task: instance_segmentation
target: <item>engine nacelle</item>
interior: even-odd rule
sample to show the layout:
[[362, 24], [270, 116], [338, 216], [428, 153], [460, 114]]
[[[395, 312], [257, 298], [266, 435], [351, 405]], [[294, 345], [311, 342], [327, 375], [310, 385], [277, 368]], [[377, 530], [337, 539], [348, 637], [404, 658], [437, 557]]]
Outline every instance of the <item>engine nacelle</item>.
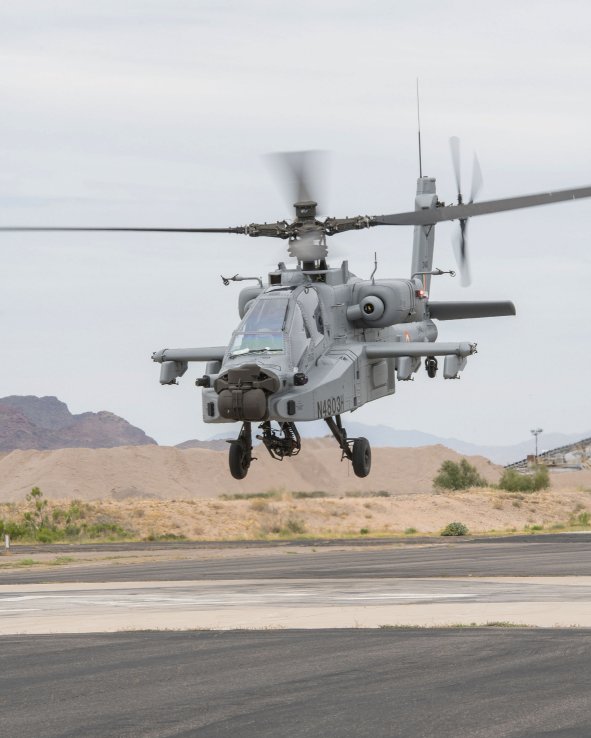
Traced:
[[415, 285], [409, 280], [385, 280], [374, 284], [364, 283], [356, 284], [353, 295], [355, 303], [347, 308], [347, 317], [350, 322], [369, 327], [382, 328], [411, 320], [415, 313]]

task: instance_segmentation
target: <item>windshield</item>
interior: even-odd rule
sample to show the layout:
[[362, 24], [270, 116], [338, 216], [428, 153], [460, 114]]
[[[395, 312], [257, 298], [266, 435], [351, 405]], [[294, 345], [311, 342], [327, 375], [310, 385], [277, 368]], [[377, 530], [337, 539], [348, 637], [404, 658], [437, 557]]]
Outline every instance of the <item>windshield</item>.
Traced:
[[256, 302], [246, 315], [233, 340], [230, 351], [230, 357], [248, 353], [284, 352], [284, 341], [283, 332], [288, 304], [288, 298], [280, 297], [269, 299], [263, 299]]

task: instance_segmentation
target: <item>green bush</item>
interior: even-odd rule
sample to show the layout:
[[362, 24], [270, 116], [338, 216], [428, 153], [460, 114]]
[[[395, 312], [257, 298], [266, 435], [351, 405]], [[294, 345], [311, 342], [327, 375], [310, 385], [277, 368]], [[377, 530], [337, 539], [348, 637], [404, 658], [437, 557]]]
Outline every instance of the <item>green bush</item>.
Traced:
[[505, 469], [501, 478], [498, 484], [498, 488], [512, 492], [532, 492], [547, 489], [550, 485], [549, 473], [547, 468], [542, 466], [536, 468], [533, 474], [524, 474], [520, 473], [514, 469]]
[[0, 520], [0, 536], [7, 534], [10, 536], [11, 540], [17, 540], [20, 538], [25, 538], [28, 533], [28, 529], [25, 525], [12, 521], [8, 521]]
[[464, 536], [468, 534], [468, 529], [466, 525], [458, 521], [449, 523], [441, 532], [441, 536]]
[[435, 486], [443, 489], [458, 490], [467, 489], [471, 487], [482, 487], [488, 485], [487, 481], [478, 473], [477, 469], [464, 458], [458, 463], [448, 460], [443, 462], [439, 470], [438, 474], [433, 481]]

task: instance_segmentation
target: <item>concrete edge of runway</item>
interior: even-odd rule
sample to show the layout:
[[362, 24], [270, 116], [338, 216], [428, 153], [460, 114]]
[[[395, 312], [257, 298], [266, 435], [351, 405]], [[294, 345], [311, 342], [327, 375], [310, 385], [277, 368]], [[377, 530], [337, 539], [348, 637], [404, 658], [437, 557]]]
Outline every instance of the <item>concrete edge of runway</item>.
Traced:
[[[28, 544], [11, 543], [11, 551], [16, 554], [41, 553], [85, 552], [156, 551], [168, 551], [192, 549], [227, 549], [254, 548], [277, 549], [293, 547], [360, 547], [383, 546], [441, 545], [458, 544], [463, 545], [489, 543], [522, 543], [539, 544], [561, 542], [576, 543], [587, 543], [591, 534], [591, 530], [571, 532], [505, 535], [457, 536], [452, 537], [440, 536], [385, 537], [379, 538], [364, 537], [348, 538], [299, 538], [276, 540], [197, 540], [175, 541], [120, 541], [120, 542]], [[0, 549], [0, 555], [4, 555], [4, 549]]]

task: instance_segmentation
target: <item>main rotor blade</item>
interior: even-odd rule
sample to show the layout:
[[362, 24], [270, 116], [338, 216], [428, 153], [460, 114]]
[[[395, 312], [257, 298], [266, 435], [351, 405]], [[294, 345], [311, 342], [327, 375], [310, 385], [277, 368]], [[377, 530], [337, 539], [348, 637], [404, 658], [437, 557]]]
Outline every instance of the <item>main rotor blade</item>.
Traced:
[[71, 227], [51, 226], [47, 227], [43, 226], [0, 226], [0, 231], [17, 232], [137, 232], [160, 233], [234, 233], [243, 234], [247, 232], [246, 227], [214, 228], [156, 228], [134, 227]]
[[475, 216], [524, 208], [583, 198], [591, 197], [591, 186], [565, 190], [494, 200], [458, 205], [453, 205], [395, 214], [375, 216], [370, 217], [371, 226], [380, 225], [431, 225], [441, 222], [467, 218]]

